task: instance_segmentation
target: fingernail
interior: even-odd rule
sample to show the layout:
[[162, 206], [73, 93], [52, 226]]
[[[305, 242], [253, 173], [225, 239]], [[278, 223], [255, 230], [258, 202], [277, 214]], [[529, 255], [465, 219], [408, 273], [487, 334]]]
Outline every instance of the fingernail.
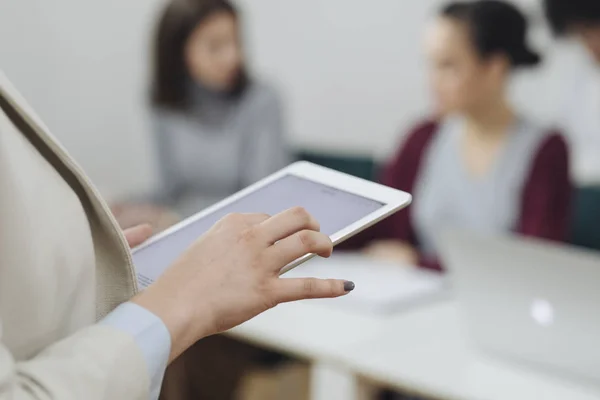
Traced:
[[344, 288], [345, 292], [350, 292], [354, 290], [355, 288], [355, 284], [353, 282], [349, 281], [345, 281], [344, 284]]

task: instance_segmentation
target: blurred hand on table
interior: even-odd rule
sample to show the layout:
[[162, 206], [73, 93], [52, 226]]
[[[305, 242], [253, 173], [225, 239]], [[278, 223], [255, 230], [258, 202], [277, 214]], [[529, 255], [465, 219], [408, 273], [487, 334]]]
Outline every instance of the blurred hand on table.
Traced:
[[374, 242], [365, 248], [364, 253], [372, 258], [384, 261], [388, 261], [412, 267], [418, 265], [419, 257], [418, 253], [414, 247], [406, 243], [395, 240], [383, 240]]
[[148, 204], [121, 203], [114, 205], [110, 208], [122, 229], [127, 229], [144, 224], [150, 225], [154, 233], [158, 233], [181, 221], [178, 215], [165, 207]]
[[143, 243], [147, 240], [152, 236], [153, 232], [151, 225], [147, 224], [143, 224], [131, 228], [125, 229], [124, 232], [125, 237], [130, 248], [133, 249]]

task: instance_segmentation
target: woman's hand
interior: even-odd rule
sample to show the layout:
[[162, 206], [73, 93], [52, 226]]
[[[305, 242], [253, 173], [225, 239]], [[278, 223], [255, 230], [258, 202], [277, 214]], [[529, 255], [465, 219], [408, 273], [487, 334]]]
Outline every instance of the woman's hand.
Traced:
[[235, 214], [225, 217], [193, 245], [151, 286], [136, 297], [133, 301], [149, 310], [162, 319], [172, 335], [172, 360], [201, 338], [230, 329], [281, 303], [312, 298], [330, 298], [345, 295], [355, 287], [353, 283], [340, 280], [290, 279], [279, 279], [279, 271], [287, 264], [308, 253], [314, 253], [326, 257], [330, 256], [333, 245], [328, 236], [319, 232], [319, 223], [303, 209], [296, 208], [272, 217], [260, 214]]
[[377, 241], [368, 246], [365, 250], [366, 254], [374, 258], [381, 260], [394, 262], [409, 266], [417, 266], [419, 260], [419, 256], [416, 250], [411, 246], [401, 241], [389, 240]]
[[140, 245], [147, 240], [152, 236], [153, 232], [151, 225], [147, 224], [142, 224], [129, 229], [125, 229], [124, 232], [125, 237], [131, 249], [132, 249]]
[[128, 229], [143, 224], [147, 224], [151, 226], [156, 233], [161, 232], [179, 222], [180, 218], [173, 212], [163, 207], [150, 204], [126, 204], [116, 204], [111, 206], [111, 210], [122, 229]]

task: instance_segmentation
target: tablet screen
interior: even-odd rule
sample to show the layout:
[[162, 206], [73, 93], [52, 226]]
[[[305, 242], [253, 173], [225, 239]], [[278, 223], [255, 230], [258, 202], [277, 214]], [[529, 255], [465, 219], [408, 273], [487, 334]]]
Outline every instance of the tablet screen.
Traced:
[[383, 203], [293, 175], [286, 175], [172, 233], [149, 246], [136, 251], [133, 256], [133, 260], [138, 270], [138, 278], [141, 287], [145, 287], [152, 283], [164, 270], [168, 266], [200, 236], [206, 232], [220, 219], [230, 213], [263, 213], [274, 215], [293, 207], [299, 206], [303, 207], [320, 222], [322, 232], [330, 236], [369, 215], [384, 206]]

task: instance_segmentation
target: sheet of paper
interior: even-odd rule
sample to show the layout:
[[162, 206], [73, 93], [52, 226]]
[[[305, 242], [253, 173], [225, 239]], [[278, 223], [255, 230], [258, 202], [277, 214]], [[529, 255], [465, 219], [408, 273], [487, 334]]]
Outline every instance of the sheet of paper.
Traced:
[[358, 254], [338, 254], [327, 260], [319, 259], [314, 259], [284, 275], [283, 278], [314, 277], [326, 279], [330, 278], [351, 280], [356, 283], [356, 288], [350, 295], [338, 299], [310, 300], [363, 313], [388, 314], [431, 301], [444, 298], [448, 295], [446, 279], [439, 274], [411, 267], [376, 261]]

